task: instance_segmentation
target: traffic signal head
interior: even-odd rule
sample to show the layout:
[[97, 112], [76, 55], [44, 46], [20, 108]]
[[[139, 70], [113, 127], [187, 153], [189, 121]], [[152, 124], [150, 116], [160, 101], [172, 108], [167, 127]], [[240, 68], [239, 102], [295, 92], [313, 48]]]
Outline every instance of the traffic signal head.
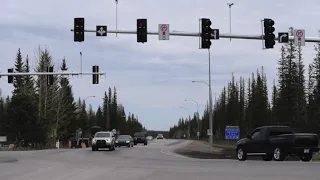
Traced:
[[[11, 84], [13, 83], [13, 76], [9, 76], [8, 74], [8, 83]], [[13, 73], [13, 68], [10, 68], [10, 70], [9, 68], [7, 72], [9, 73]]]
[[212, 31], [211, 26], [212, 23], [210, 19], [204, 18], [202, 18], [201, 21], [201, 48], [204, 49], [210, 49], [211, 43], [211, 35]]
[[74, 18], [74, 42], [83, 42], [84, 40], [84, 35], [85, 19], [83, 18]]
[[[92, 83], [95, 84], [99, 84], [99, 75], [97, 74], [93, 74], [93, 79]], [[99, 71], [99, 66], [95, 65], [93, 66], [92, 67], [92, 72], [94, 73], [98, 73]]]
[[147, 42], [147, 19], [137, 19], [137, 42], [143, 42], [141, 43]]
[[[53, 75], [47, 75], [47, 84], [49, 85], [53, 85], [54, 81], [54, 79]], [[54, 70], [53, 66], [49, 66], [51, 67], [47, 67], [47, 72], [53, 72], [53, 68]]]
[[275, 28], [273, 27], [275, 24], [275, 22], [271, 19], [264, 19], [264, 32], [265, 48], [268, 49], [273, 48], [275, 44], [275, 36], [274, 31], [275, 33]]

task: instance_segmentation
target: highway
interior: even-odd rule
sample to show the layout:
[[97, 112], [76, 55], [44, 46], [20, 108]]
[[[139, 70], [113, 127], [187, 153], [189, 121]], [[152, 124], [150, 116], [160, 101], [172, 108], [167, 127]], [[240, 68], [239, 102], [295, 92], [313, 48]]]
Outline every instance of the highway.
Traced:
[[250, 161], [240, 162], [236, 160], [225, 160], [193, 159], [177, 155], [172, 152], [174, 148], [185, 145], [189, 141], [167, 140], [153, 140], [146, 146], [142, 145], [138, 145], [132, 148], [122, 147], [112, 151], [103, 150], [92, 152], [90, 148], [84, 149], [63, 149], [19, 152], [15, 151], [0, 152], [0, 180], [201, 180], [289, 180], [300, 180], [304, 179], [313, 180], [320, 180], [320, 163], [316, 162], [294, 162], [288, 161], [278, 162]]

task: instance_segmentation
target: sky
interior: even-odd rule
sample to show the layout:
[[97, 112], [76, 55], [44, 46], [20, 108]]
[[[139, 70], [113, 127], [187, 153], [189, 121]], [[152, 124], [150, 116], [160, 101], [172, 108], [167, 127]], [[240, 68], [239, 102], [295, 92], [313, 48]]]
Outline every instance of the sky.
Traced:
[[[148, 43], [136, 43], [136, 35], [117, 34], [109, 34], [105, 37], [96, 37], [95, 33], [85, 33], [85, 43], [73, 43], [73, 33], [69, 31], [73, 26], [73, 18], [78, 17], [85, 17], [85, 29], [94, 31], [97, 25], [107, 25], [109, 30], [116, 30], [116, 6], [114, 0], [57, 0], [53, 1], [31, 0], [26, 1], [18, 0], [1, 0], [0, 13], [0, 71], [5, 72], [13, 66], [17, 49], [21, 48], [24, 58], [28, 53], [33, 69], [36, 63], [36, 53], [39, 46], [49, 49], [56, 66], [61, 65], [61, 59], [65, 57], [70, 71], [80, 72], [80, 51], [83, 56], [83, 72], [92, 72], [92, 65], [99, 65], [101, 71], [106, 72], [106, 76], [100, 76], [100, 84], [92, 84], [92, 76], [70, 77], [76, 99], [80, 97], [84, 99], [89, 96], [96, 96], [85, 101], [96, 109], [101, 104], [104, 93], [110, 87], [116, 86], [118, 95], [118, 101], [125, 106], [126, 111], [136, 114], [147, 129], [166, 130], [177, 122], [179, 118], [188, 116], [188, 112], [180, 106], [187, 108], [191, 114], [197, 110], [197, 106], [194, 102], [185, 100], [195, 100], [199, 105], [199, 111], [201, 116], [208, 98], [208, 86], [202, 83], [192, 83], [193, 80], [208, 82], [208, 50], [199, 49], [199, 37], [184, 37], [170, 36], [170, 41], [159, 41], [157, 36], [148, 35]], [[184, 0], [118, 0], [118, 30], [136, 30], [136, 19], [148, 18], [148, 31], [158, 31], [158, 24], [170, 24], [170, 31], [199, 32], [199, 18], [210, 18], [212, 22], [212, 28], [220, 29], [220, 34], [229, 34], [229, 8], [226, 3], [234, 3], [231, 14], [232, 24], [232, 33], [246, 35], [261, 35], [261, 19], [270, 18], [274, 20], [276, 32], [287, 32], [290, 26], [299, 29], [305, 29], [306, 37], [318, 37], [318, 31], [320, 27], [316, 20], [320, 19], [320, 0], [306, 0], [302, 3], [297, 0], [270, 0], [266, 1], [248, 0], [221, 0], [217, 1], [207, 0], [188, 1]], [[213, 97], [218, 96], [223, 88], [230, 80], [233, 73], [238, 82], [240, 75], [248, 79], [257, 68], [263, 66], [268, 78], [269, 89], [271, 89], [273, 79], [276, 79], [276, 69], [281, 45], [277, 44], [274, 49], [262, 50], [262, 44], [261, 40], [222, 39], [212, 41], [211, 52], [212, 85]], [[307, 43], [303, 48], [305, 64], [309, 63], [315, 57], [314, 43]], [[4, 95], [10, 95], [13, 88], [11, 84], [7, 84], [7, 77], [1, 77], [0, 84]]]

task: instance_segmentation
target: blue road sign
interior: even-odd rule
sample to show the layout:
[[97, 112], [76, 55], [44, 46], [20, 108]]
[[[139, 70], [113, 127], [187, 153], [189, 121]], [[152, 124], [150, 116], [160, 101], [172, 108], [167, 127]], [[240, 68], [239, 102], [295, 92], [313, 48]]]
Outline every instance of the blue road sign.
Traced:
[[240, 130], [238, 126], [226, 126], [225, 131], [225, 139], [230, 140], [236, 140], [240, 138]]

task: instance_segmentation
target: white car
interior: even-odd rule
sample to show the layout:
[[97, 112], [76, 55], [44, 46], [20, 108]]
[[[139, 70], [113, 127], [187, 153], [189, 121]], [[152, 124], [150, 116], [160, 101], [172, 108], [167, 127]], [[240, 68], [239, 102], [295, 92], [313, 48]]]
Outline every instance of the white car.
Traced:
[[153, 140], [153, 138], [154, 137], [150, 136], [145, 137], [148, 139], [146, 140]]
[[96, 151], [100, 148], [107, 148], [111, 151], [115, 150], [115, 137], [113, 133], [112, 132], [104, 131], [100, 131], [102, 132], [97, 132], [94, 136], [93, 140], [92, 141], [92, 151]]
[[163, 135], [161, 134], [157, 134], [159, 135], [155, 138], [158, 139], [164, 139]]

